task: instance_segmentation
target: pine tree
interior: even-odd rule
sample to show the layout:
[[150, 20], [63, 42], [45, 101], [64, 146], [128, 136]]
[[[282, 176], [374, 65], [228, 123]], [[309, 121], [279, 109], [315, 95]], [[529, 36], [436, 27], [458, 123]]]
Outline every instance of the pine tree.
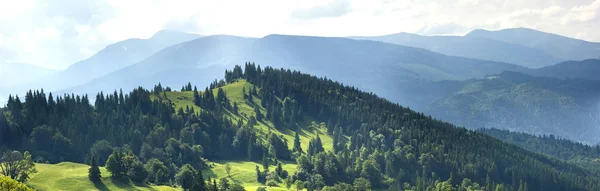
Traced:
[[237, 102], [234, 101], [234, 103], [232, 111], [234, 114], [238, 114], [239, 110], [238, 112], [239, 108]]
[[88, 177], [90, 181], [95, 182], [99, 182], [101, 177], [101, 172], [97, 164], [95, 157], [92, 157], [91, 164], [91, 165], [88, 171], [89, 173]]
[[296, 130], [295, 135], [294, 141], [293, 152], [303, 153], [301, 152], [303, 152], [301, 146], [301, 144], [298, 132]]
[[257, 106], [254, 107], [254, 111], [256, 114], [256, 120], [258, 121], [262, 121], [263, 117], [263, 116], [261, 112], [259, 107]]
[[197, 170], [196, 179], [191, 189], [189, 190], [196, 191], [206, 191], [207, 189], [207, 187], [205, 181], [203, 177], [202, 172], [201, 170]]

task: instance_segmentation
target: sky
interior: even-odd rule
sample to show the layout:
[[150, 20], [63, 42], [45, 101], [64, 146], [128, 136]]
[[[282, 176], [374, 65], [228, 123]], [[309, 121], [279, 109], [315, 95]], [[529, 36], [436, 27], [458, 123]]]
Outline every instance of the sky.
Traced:
[[125, 0], [0, 0], [0, 61], [26, 63], [53, 69], [64, 69], [76, 62], [91, 56], [109, 44], [130, 38], [147, 38], [161, 29], [168, 29], [205, 35], [222, 34], [256, 37], [260, 37], [270, 34], [284, 34], [326, 36], [370, 36], [406, 32], [427, 35], [463, 35], [474, 29], [481, 28], [491, 30], [507, 28], [524, 27], [600, 43], [600, 0], [418, 0], [251, 0]]

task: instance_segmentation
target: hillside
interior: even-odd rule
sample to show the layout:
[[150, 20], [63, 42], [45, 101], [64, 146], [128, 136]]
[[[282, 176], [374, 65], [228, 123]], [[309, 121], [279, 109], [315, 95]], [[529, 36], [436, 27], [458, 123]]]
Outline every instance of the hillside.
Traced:
[[535, 77], [513, 72], [506, 72], [501, 74], [488, 76], [486, 79], [457, 82], [453, 82], [456, 88], [448, 94], [428, 105], [425, 112], [441, 119], [449, 121], [458, 125], [473, 128], [499, 128], [536, 134], [553, 134], [575, 140], [594, 143], [599, 132], [596, 126], [600, 120], [600, 112], [597, 107], [599, 102], [600, 94], [596, 87], [600, 87], [600, 82], [576, 79], [559, 79], [543, 77]]
[[[192, 169], [201, 169], [206, 179], [210, 176], [223, 177], [223, 168], [231, 162], [232, 183], [253, 187], [265, 185], [282, 188], [288, 183], [318, 190], [327, 187], [358, 189], [424, 190], [452, 186], [461, 189], [471, 188], [485, 190], [505, 189], [510, 190], [598, 190], [600, 181], [588, 170], [502, 142], [492, 137], [445, 123], [390, 102], [371, 93], [366, 93], [325, 78], [319, 78], [295, 71], [246, 64], [225, 72], [225, 80], [215, 81], [202, 91], [189, 84], [175, 89], [158, 85], [149, 91], [139, 87], [127, 95], [121, 92], [98, 93], [92, 106], [87, 97], [70, 96], [50, 97], [39, 91], [29, 92], [27, 101], [23, 102], [15, 98], [10, 100], [0, 116], [1, 144], [11, 149], [29, 149], [36, 160], [47, 160], [54, 163], [67, 161], [86, 162], [93, 155], [100, 163], [115, 164], [120, 160], [141, 168], [131, 168], [126, 173], [113, 168], [117, 174], [143, 185], [180, 185], [176, 174]], [[148, 177], [139, 178], [138, 173], [148, 172]]]
[[529, 74], [539, 76], [544, 76], [564, 79], [568, 78], [573, 79], [581, 79], [596, 80], [600, 80], [600, 75], [597, 74], [600, 72], [600, 59], [587, 59], [582, 61], [569, 61], [558, 63], [554, 65], [542, 68], [528, 72]]
[[471, 37], [476, 37], [496, 40], [527, 47], [539, 50], [563, 60], [582, 60], [596, 58], [600, 55], [600, 43], [596, 42], [590, 42], [549, 33], [526, 28], [513, 28], [511, 29], [506, 29], [495, 31], [490, 31], [479, 29], [473, 31], [464, 36]]
[[496, 129], [479, 129], [477, 131], [497, 138], [505, 142], [517, 145], [528, 150], [564, 160], [574, 164], [580, 165], [584, 168], [597, 170], [595, 171], [600, 173], [600, 146], [592, 146], [571, 141], [567, 139], [561, 138], [551, 135], [539, 135], [537, 136], [529, 134]]
[[543, 51], [528, 47], [496, 40], [485, 38], [466, 36], [425, 36], [407, 33], [398, 33], [389, 35], [365, 37], [349, 37], [353, 39], [368, 40], [378, 41], [405, 46], [421, 48], [448, 55], [485, 60], [516, 64], [524, 67], [533, 68], [539, 68], [563, 61]]

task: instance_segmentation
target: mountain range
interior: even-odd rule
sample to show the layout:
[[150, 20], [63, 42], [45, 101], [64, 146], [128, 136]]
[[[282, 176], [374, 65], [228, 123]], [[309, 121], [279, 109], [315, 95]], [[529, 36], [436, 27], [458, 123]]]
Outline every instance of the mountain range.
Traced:
[[[43, 87], [59, 94], [65, 93], [90, 94], [100, 91], [108, 92], [120, 89], [129, 90], [139, 86], [149, 88], [158, 83], [175, 88], [190, 82], [194, 84], [207, 84], [220, 77], [225, 69], [235, 64], [250, 61], [265, 66], [281, 67], [298, 70], [335, 80], [379, 95], [422, 112], [469, 128], [494, 127], [536, 133], [553, 133], [576, 140], [593, 142], [593, 136], [597, 135], [597, 115], [595, 82], [598, 78], [595, 71], [600, 71], [599, 60], [563, 61], [576, 58], [594, 58], [593, 53], [580, 54], [575, 50], [585, 46], [592, 50], [598, 44], [527, 29], [520, 28], [497, 31], [476, 30], [464, 36], [423, 36], [405, 33], [375, 37], [353, 37], [347, 38], [280, 35], [270, 35], [260, 38], [251, 38], [223, 35], [203, 36], [164, 30], [147, 39], [130, 39], [110, 45], [95, 55], [72, 66], [29, 87]], [[555, 41], [569, 43], [568, 47], [553, 48], [540, 46]], [[528, 35], [538, 43], [517, 43], [517, 39]], [[554, 54], [558, 51], [573, 52], [570, 54]]]
[[358, 39], [379, 41], [401, 45], [422, 48], [449, 55], [488, 60], [518, 64], [525, 67], [534, 68], [539, 68], [552, 65], [559, 62], [599, 58], [600, 52], [600, 43], [585, 41], [525, 28], [513, 28], [496, 31], [490, 31], [479, 29], [471, 32], [463, 36], [425, 36], [407, 33], [400, 33], [380, 36], [362, 37], [349, 37], [354, 39]]
[[[595, 144], [598, 140], [600, 120], [600, 88], [600, 81], [577, 79], [560, 79], [545, 77], [536, 77], [514, 72], [505, 72], [497, 75], [490, 75], [483, 79], [448, 82], [453, 84], [454, 88], [445, 95], [440, 95], [440, 99], [434, 100], [425, 107], [424, 112], [444, 120], [459, 125], [472, 128], [499, 128], [534, 134], [552, 134], [571, 139]], [[438, 86], [448, 87], [447, 83], [438, 83]]]
[[75, 86], [84, 84], [95, 78], [103, 76], [138, 62], [167, 47], [197, 38], [202, 37], [201, 35], [192, 34], [163, 30], [156, 33], [151, 37], [147, 39], [134, 38], [121, 41], [107, 46], [91, 57], [73, 64], [65, 70], [43, 78], [33, 83], [29, 84], [29, 87], [44, 88], [48, 90], [55, 91]]

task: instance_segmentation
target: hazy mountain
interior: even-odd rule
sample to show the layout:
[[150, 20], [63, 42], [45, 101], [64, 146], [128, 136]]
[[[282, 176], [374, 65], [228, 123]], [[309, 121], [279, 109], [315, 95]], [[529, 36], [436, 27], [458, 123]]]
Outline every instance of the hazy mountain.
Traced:
[[540, 76], [545, 76], [559, 78], [577, 78], [595, 80], [600, 80], [600, 60], [596, 59], [588, 59], [581, 61], [568, 61], [559, 63], [555, 65], [550, 66], [531, 71], [530, 74]]
[[[429, 104], [424, 111], [436, 117], [470, 128], [499, 128], [536, 134], [554, 134], [574, 140], [590, 142], [596, 142], [600, 131], [600, 81], [573, 79], [568, 80], [543, 77], [534, 77], [514, 72], [505, 72], [498, 75], [491, 75], [484, 79], [461, 81], [454, 82], [454, 87], [458, 87], [451, 93]], [[435, 89], [435, 84], [430, 86]]]
[[8, 63], [0, 60], [0, 88], [3, 88], [7, 89], [16, 86], [28, 83], [35, 80], [40, 78], [51, 74], [56, 72], [56, 70], [50, 69], [28, 64], [16, 63]]
[[187, 42], [167, 48], [142, 61], [118, 71], [94, 80], [90, 83], [68, 90], [68, 92], [93, 92], [97, 90], [109, 91], [118, 88], [130, 89], [139, 85], [148, 87], [160, 82], [165, 85], [177, 88], [191, 80], [193, 83], [204, 86], [214, 79], [220, 76], [226, 65], [242, 63], [249, 61], [265, 66], [283, 67], [305, 71], [353, 85], [365, 90], [378, 93], [396, 101], [403, 103], [404, 97], [402, 90], [408, 85], [416, 85], [423, 82], [446, 80], [461, 80], [482, 77], [489, 74], [499, 73], [506, 70], [524, 70], [524, 68], [509, 64], [448, 56], [422, 49], [402, 46], [380, 42], [355, 40], [344, 38], [276, 35], [270, 35], [260, 39], [245, 38], [230, 36], [210, 36]]
[[531, 68], [538, 68], [554, 64], [561, 61], [561, 60], [545, 52], [531, 48], [523, 46], [490, 39], [471, 36], [424, 36], [407, 33], [399, 33], [382, 36], [364, 37], [350, 37], [356, 39], [372, 40], [396, 44], [406, 46], [422, 48], [436, 52], [449, 55], [503, 62], [512, 63]]
[[560, 59], [567, 60], [581, 60], [593, 58], [597, 58], [600, 53], [600, 43], [596, 42], [590, 42], [549, 33], [525, 28], [513, 28], [511, 29], [506, 29], [495, 31], [490, 31], [479, 29], [469, 33], [464, 37], [476, 37], [492, 39], [505, 42], [524, 46], [543, 51]]
[[91, 57], [87, 59], [75, 63], [65, 70], [56, 74], [43, 79], [38, 82], [30, 86], [41, 87], [52, 90], [58, 90], [83, 84], [93, 79], [110, 73], [140, 61], [145, 58], [167, 47], [197, 38], [202, 37], [199, 35], [164, 30], [158, 32], [148, 39], [139, 39], [135, 38], [122, 41], [109, 45]]
[[155, 54], [132, 65], [126, 67], [114, 72], [93, 80], [83, 85], [68, 89], [61, 92], [90, 93], [100, 91], [110, 91], [121, 88], [128, 90], [139, 86], [150, 87], [160, 82], [164, 85], [174, 88], [178, 88], [190, 81], [203, 87], [213, 80], [222, 75], [227, 63], [235, 64], [239, 64], [238, 59], [241, 52], [256, 39], [221, 35], [200, 38], [163, 49]]

